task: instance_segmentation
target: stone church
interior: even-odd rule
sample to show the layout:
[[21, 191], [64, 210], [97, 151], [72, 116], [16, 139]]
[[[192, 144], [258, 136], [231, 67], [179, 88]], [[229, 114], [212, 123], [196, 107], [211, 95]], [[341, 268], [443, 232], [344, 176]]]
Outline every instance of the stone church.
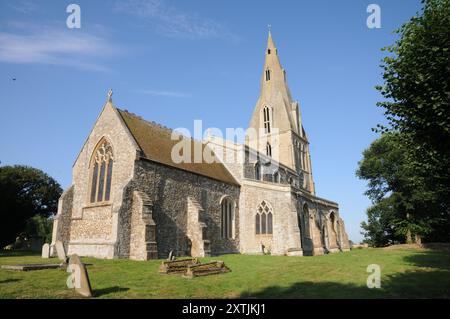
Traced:
[[[172, 151], [179, 141], [172, 139], [173, 131], [115, 106], [109, 92], [107, 101], [73, 165], [73, 183], [60, 197], [58, 211], [54, 221], [52, 245], [61, 240], [68, 254], [105, 258], [127, 258], [137, 260], [166, 258], [171, 250], [177, 256], [204, 256], [231, 253], [286, 255], [290, 256], [317, 255], [349, 250], [349, 242], [337, 203], [316, 196], [314, 184], [308, 138], [303, 127], [298, 102], [292, 99], [285, 72], [280, 63], [277, 49], [269, 32], [260, 92], [249, 126], [257, 134], [247, 135], [243, 144], [209, 135], [203, 140], [187, 139], [194, 149], [209, 150], [214, 160], [207, 163], [192, 161], [173, 161]], [[229, 155], [242, 160], [228, 161]]]

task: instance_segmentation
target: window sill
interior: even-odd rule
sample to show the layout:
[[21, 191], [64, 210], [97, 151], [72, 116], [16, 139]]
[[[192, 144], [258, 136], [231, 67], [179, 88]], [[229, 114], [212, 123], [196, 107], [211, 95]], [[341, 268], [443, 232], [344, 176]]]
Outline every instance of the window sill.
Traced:
[[102, 202], [94, 203], [87, 204], [87, 205], [83, 207], [83, 211], [84, 209], [100, 207], [111, 206], [112, 204], [112, 202], [110, 201], [106, 202]]

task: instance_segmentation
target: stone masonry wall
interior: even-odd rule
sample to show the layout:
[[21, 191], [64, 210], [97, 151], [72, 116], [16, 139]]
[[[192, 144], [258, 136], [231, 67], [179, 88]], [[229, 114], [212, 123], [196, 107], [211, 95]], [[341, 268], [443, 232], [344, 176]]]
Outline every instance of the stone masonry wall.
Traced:
[[[190, 255], [190, 241], [187, 235], [187, 228], [188, 196], [199, 203], [204, 210], [203, 221], [207, 225], [204, 238], [210, 241], [211, 254], [238, 252], [239, 242], [239, 228], [235, 227], [236, 231], [234, 239], [222, 239], [220, 230], [221, 216], [221, 207], [220, 202], [223, 196], [229, 196], [239, 205], [239, 187], [228, 184], [195, 174], [166, 166], [144, 159], [136, 161], [133, 188], [143, 193], [153, 202], [153, 219], [156, 224], [156, 235], [158, 250], [158, 256], [166, 259], [171, 249], [178, 255]], [[235, 224], [239, 224], [239, 212], [235, 211]]]
[[[271, 254], [278, 255], [283, 255], [287, 254], [291, 251], [301, 251], [300, 240], [300, 233], [297, 226], [294, 233], [294, 228], [297, 224], [296, 210], [292, 208], [290, 189], [290, 185], [277, 185], [272, 183], [244, 180], [242, 185], [241, 194], [241, 221], [240, 225], [241, 233], [241, 253], [258, 254], [262, 253], [262, 244]], [[259, 206], [263, 201], [267, 202], [273, 208], [273, 235], [257, 235], [255, 229], [255, 217]]]
[[[91, 256], [107, 258], [119, 257], [120, 249], [118, 245], [120, 233], [119, 228], [119, 212], [123, 203], [124, 190], [133, 176], [133, 167], [138, 147], [127, 129], [124, 125], [117, 111], [111, 104], [107, 103], [101, 113], [80, 152], [73, 167], [73, 182], [74, 188], [71, 230], [69, 244], [69, 253], [76, 253], [82, 256]], [[106, 139], [111, 145], [113, 150], [114, 166], [112, 174], [111, 193], [111, 201], [99, 203], [90, 203], [89, 199], [91, 172], [90, 166], [92, 155], [98, 144], [102, 139]]]
[[66, 247], [70, 237], [71, 223], [71, 219], [73, 200], [73, 191], [74, 187], [71, 186], [62, 194], [59, 200], [58, 207], [58, 212], [54, 220], [53, 224], [52, 245], [54, 245], [57, 241], [61, 241]]

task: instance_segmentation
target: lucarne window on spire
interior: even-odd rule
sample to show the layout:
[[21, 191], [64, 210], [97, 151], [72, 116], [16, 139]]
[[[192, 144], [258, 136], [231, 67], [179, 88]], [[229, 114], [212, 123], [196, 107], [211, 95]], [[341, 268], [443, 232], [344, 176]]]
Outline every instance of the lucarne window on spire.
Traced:
[[266, 105], [263, 110], [264, 116], [264, 123], [265, 133], [268, 134], [271, 132], [270, 112], [270, 110]]
[[272, 149], [270, 143], [267, 143], [266, 148], [266, 155], [270, 157], [272, 156]]
[[269, 69], [267, 69], [265, 73], [266, 79], [266, 81], [270, 81], [270, 78], [271, 74], [269, 73], [271, 73]]

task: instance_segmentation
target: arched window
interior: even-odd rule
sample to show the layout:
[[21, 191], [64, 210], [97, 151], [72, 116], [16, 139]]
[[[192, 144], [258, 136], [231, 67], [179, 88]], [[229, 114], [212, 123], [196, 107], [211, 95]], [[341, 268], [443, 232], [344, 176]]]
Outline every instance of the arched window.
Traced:
[[335, 232], [335, 223], [336, 221], [335, 214], [336, 213], [332, 212], [330, 214], [330, 220], [333, 232], [334, 230]]
[[114, 160], [113, 155], [113, 151], [111, 146], [106, 140], [102, 140], [97, 147], [94, 152], [92, 157], [91, 168], [91, 182], [90, 199], [90, 203], [102, 202], [106, 202], [110, 200], [113, 168], [113, 164]]
[[302, 150], [302, 165], [304, 170], [307, 170], [307, 164], [306, 159], [307, 161], [306, 147], [307, 146], [303, 145]]
[[268, 134], [271, 132], [271, 126], [270, 111], [269, 107], [265, 106], [263, 110], [264, 122], [265, 133]]
[[272, 149], [270, 143], [267, 143], [266, 148], [266, 155], [271, 157], [272, 155]]
[[261, 178], [261, 170], [260, 172], [261, 168], [259, 163], [260, 162], [256, 163], [254, 168], [255, 172], [255, 178], [256, 180], [260, 180]]
[[265, 72], [265, 75], [266, 81], [270, 81], [271, 72], [268, 68]]
[[255, 234], [259, 235], [260, 234], [273, 234], [273, 214], [272, 209], [267, 202], [263, 201], [259, 206], [255, 217]]
[[256, 234], [259, 235], [260, 233], [260, 225], [261, 215], [257, 213], [256, 216], [255, 220], [255, 224]]
[[222, 200], [221, 207], [221, 234], [222, 238], [234, 238], [234, 203], [232, 199], [227, 197]]
[[303, 207], [302, 213], [303, 217], [302, 224], [304, 232], [305, 232], [304, 235], [306, 238], [312, 238], [310, 237], [309, 224], [309, 209], [307, 204], [305, 203]]
[[304, 175], [305, 174], [301, 173], [299, 175], [299, 187], [304, 188]]
[[273, 181], [276, 183], [280, 183], [280, 175], [278, 171], [276, 171], [275, 173], [274, 171], [273, 177]]
[[293, 186], [294, 185], [294, 181], [292, 177], [289, 177], [288, 179], [288, 183]]

